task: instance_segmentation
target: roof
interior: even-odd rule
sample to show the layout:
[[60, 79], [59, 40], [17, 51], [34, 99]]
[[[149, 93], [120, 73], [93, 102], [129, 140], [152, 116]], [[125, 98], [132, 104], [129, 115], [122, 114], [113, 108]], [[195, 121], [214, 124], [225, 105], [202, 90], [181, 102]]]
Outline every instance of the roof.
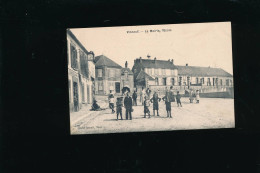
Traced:
[[133, 72], [128, 68], [122, 68], [121, 71], [122, 75], [126, 70], [128, 73], [129, 74], [133, 74]]
[[87, 55], [89, 53], [86, 49], [76, 37], [69, 28], [68, 30], [67, 28], [67, 33], [78, 45]]
[[148, 74], [142, 70], [141, 70], [137, 76], [136, 78], [137, 80], [142, 79], [144, 79], [146, 77], [150, 80], [156, 80]]
[[99, 55], [101, 56], [96, 56], [94, 61], [95, 63], [95, 65], [96, 67], [105, 66], [117, 68], [122, 68], [120, 65], [110, 59], [103, 55]]
[[[176, 66], [171, 62], [166, 60], [162, 60], [146, 59], [141, 59], [142, 61], [142, 63], [141, 63], [144, 68], [155, 68], [170, 69], [176, 69]], [[137, 62], [139, 62], [138, 60]]]
[[220, 68], [205, 67], [189, 66], [176, 66], [178, 70], [178, 74], [181, 75], [199, 76], [212, 76], [227, 77], [231, 77], [233, 76], [229, 73]]

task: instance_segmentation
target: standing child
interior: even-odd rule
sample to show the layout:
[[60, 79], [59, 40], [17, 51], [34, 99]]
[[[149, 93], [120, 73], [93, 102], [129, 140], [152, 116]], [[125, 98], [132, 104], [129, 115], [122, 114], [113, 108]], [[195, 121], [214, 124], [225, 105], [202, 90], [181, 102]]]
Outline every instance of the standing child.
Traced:
[[150, 109], [149, 111], [150, 101], [149, 99], [146, 95], [144, 98], [144, 118], [146, 118], [146, 112], [148, 115], [150, 119]]
[[123, 106], [122, 102], [122, 98], [120, 97], [117, 98], [116, 107], [117, 105], [116, 111], [117, 115], [117, 119], [118, 121], [118, 116], [120, 113], [121, 119], [122, 121], [122, 106]]
[[176, 97], [178, 108], [179, 106], [182, 107], [181, 100], [180, 101], [181, 97], [181, 94], [180, 96], [179, 91], [177, 91], [177, 96]]
[[163, 98], [163, 99], [165, 102], [166, 107], [167, 117], [172, 118], [171, 111], [171, 106], [170, 93], [167, 89], [166, 92], [166, 93], [164, 97]]
[[199, 90], [197, 90], [196, 93], [196, 103], [199, 103], [199, 98], [200, 100], [199, 94]]
[[193, 96], [193, 92], [194, 91], [190, 90], [189, 97], [190, 103], [193, 103], [193, 98], [194, 100]]
[[111, 90], [110, 93], [108, 97], [109, 101], [109, 107], [112, 111], [112, 113], [115, 113], [114, 108], [114, 102], [115, 102], [113, 93], [112, 92]]

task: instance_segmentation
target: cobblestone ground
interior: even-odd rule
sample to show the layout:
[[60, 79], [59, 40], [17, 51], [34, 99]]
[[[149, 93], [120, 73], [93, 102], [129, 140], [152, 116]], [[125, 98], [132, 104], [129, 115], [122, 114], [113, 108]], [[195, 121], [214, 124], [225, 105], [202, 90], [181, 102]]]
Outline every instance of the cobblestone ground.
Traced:
[[[123, 107], [123, 120], [116, 120], [116, 114], [112, 114], [110, 109], [108, 109], [108, 103], [101, 101], [103, 107], [106, 107], [107, 109], [100, 111], [89, 111], [89, 109], [86, 109], [80, 112], [77, 112], [78, 118], [71, 119], [71, 134], [81, 134], [104, 133], [132, 132], [147, 131], [161, 131], [176, 130], [199, 129], [224, 128], [231, 128], [235, 127], [234, 118], [234, 99], [208, 98], [201, 98], [199, 104], [193, 103], [189, 103], [188, 98], [182, 98], [182, 103], [183, 107], [177, 107], [176, 101], [172, 103], [172, 114], [173, 118], [167, 118], [164, 101], [159, 103], [159, 112], [160, 116], [151, 116], [151, 118], [144, 118], [143, 109], [139, 102], [138, 105], [133, 107], [134, 111], [132, 115], [132, 120], [125, 120], [125, 111]], [[152, 105], [150, 107], [151, 114], [153, 114]], [[71, 116], [72, 118], [75, 113], [72, 113]]]

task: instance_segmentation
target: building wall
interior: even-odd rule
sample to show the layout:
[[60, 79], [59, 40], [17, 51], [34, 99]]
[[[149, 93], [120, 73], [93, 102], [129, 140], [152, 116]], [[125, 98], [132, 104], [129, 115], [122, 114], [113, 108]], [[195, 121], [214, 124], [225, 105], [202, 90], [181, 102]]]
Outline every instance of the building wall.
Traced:
[[[188, 84], [188, 77], [190, 77], [190, 80], [191, 84], [195, 84], [197, 83], [197, 79], [195, 78], [198, 78], [198, 83], [201, 83], [201, 79], [204, 78], [204, 83], [202, 83], [202, 86], [217, 86], [217, 85], [216, 81], [214, 85], [213, 84], [213, 78], [216, 79], [217, 77], [218, 81], [218, 86], [228, 86], [226, 84], [226, 80], [229, 80], [229, 86], [233, 86], [233, 78], [231, 77], [226, 77], [210, 76], [211, 77], [205, 76], [191, 76], [182, 75], [178, 76], [178, 83], [179, 86], [180, 79], [179, 77], [182, 77], [182, 81], [181, 85], [185, 85], [185, 81], [187, 86]], [[210, 85], [207, 83], [208, 81], [208, 77], [210, 80], [211, 85]], [[220, 80], [222, 80], [222, 85], [221, 85]]]
[[[120, 83], [121, 79], [120, 80], [121, 74], [121, 69], [117, 68], [113, 68], [104, 66], [102, 67], [96, 67], [95, 74], [96, 74], [95, 83], [95, 93], [101, 95], [105, 94], [103, 95], [109, 94], [112, 85], [113, 90], [115, 90], [115, 83], [118, 82]], [[97, 69], [102, 69], [102, 77], [99, 76], [99, 70]], [[103, 83], [102, 84], [102, 90], [99, 90], [99, 82]]]
[[[92, 97], [91, 92], [88, 96], [87, 87], [87, 86], [92, 85], [91, 79], [86, 77], [81, 74], [80, 65], [80, 51], [84, 52], [87, 56], [87, 52], [86, 52], [78, 45], [76, 41], [74, 41], [67, 33], [67, 43], [68, 69], [68, 77], [69, 99], [70, 111], [73, 112], [74, 110], [74, 98], [73, 85], [74, 81], [77, 85], [78, 91], [77, 93], [79, 110], [80, 109], [81, 109], [83, 105], [87, 103], [92, 103]], [[77, 56], [77, 69], [73, 69], [72, 67], [71, 52], [71, 44], [75, 47]], [[81, 77], [81, 82], [79, 79], [79, 74]], [[87, 63], [89, 62], [87, 61], [86, 61]]]

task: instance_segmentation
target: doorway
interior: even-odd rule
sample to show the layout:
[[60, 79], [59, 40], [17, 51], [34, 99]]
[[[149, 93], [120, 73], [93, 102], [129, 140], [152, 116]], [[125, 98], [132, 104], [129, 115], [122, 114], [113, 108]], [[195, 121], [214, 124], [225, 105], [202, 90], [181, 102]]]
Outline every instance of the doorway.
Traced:
[[79, 102], [78, 97], [78, 86], [77, 82], [73, 82], [73, 98], [74, 108], [74, 112], [77, 112], [79, 109], [79, 105], [78, 100]]
[[120, 82], [115, 82], [115, 89], [116, 93], [120, 93]]
[[89, 105], [90, 101], [90, 89], [88, 84], [87, 86], [87, 102]]

